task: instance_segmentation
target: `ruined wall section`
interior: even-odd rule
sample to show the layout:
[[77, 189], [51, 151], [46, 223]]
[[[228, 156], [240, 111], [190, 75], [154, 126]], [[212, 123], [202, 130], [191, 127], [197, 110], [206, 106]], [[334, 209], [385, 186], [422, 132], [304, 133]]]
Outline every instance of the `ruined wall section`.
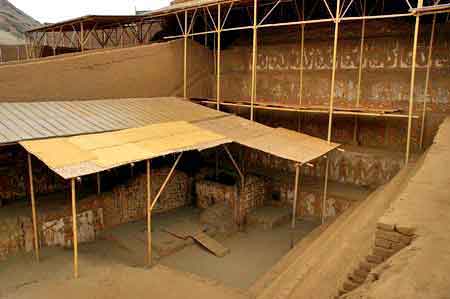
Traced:
[[[147, 199], [146, 190], [146, 175], [140, 175], [131, 179], [124, 184], [116, 187], [111, 191], [81, 199], [77, 203], [78, 237], [80, 242], [87, 242], [95, 240], [99, 233], [105, 229], [129, 222], [140, 220], [146, 217]], [[68, 195], [60, 194], [44, 202], [38, 200], [38, 226], [40, 238], [40, 246], [44, 247], [51, 246], [61, 246], [65, 247], [72, 246], [72, 212]], [[31, 214], [31, 207], [25, 206], [19, 209], [12, 205], [9, 209], [5, 209], [0, 216], [0, 260], [19, 252], [29, 252], [33, 250], [34, 242]], [[161, 213], [189, 204], [191, 200], [191, 180], [188, 175], [180, 171], [175, 171], [172, 178], [166, 187], [154, 209], [153, 213]], [[162, 168], [152, 172], [152, 196], [155, 197], [170, 169]]]

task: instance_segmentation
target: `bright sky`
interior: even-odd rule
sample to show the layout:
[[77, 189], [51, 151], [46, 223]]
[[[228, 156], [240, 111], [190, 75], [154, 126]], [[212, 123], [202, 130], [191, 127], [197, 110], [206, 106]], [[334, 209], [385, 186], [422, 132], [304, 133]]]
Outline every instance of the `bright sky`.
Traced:
[[169, 5], [170, 0], [8, 0], [15, 6], [42, 23], [47, 22], [52, 23], [61, 21], [86, 15], [91, 15], [95, 14], [104, 15], [108, 15], [135, 14], [135, 8], [138, 10], [146, 10], [157, 9]]

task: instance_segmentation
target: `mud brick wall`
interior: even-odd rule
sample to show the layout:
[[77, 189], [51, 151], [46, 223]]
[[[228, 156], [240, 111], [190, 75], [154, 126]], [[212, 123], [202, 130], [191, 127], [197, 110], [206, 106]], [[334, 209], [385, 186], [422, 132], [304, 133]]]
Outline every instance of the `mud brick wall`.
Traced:
[[[101, 195], [103, 202], [105, 227], [112, 227], [120, 224], [138, 220], [146, 217], [147, 199], [147, 178], [145, 174], [142, 174], [122, 185], [115, 188], [110, 192]], [[190, 186], [191, 182], [188, 175], [180, 171], [175, 171], [171, 179], [154, 208], [153, 213], [160, 213], [189, 204], [191, 200], [190, 194], [191, 190]], [[170, 171], [168, 168], [154, 170], [151, 175], [151, 186], [152, 198], [155, 197], [160, 187]]]
[[[5, 260], [8, 256], [23, 252], [30, 252], [34, 250], [34, 234], [31, 216], [18, 216], [0, 220], [0, 260]], [[47, 213], [44, 211], [39, 211], [39, 224], [38, 224], [40, 247], [59, 246], [68, 247], [72, 246], [73, 235], [72, 234], [72, 217], [68, 215], [72, 212], [68, 209], [62, 209], [58, 212]], [[78, 238], [80, 243], [87, 242], [95, 240], [96, 236], [103, 228], [103, 212], [101, 208], [96, 210], [94, 202], [90, 202], [77, 212]]]
[[20, 249], [24, 247], [24, 242], [23, 233], [20, 222], [18, 218], [13, 218], [9, 219], [0, 219], [0, 260], [4, 259], [6, 256], [17, 253]]
[[240, 194], [240, 216], [244, 217], [252, 210], [258, 207], [263, 206], [265, 201], [268, 197], [267, 192], [267, 186], [266, 182], [263, 178], [256, 176], [252, 175], [248, 175], [245, 179], [245, 184], [243, 189]]
[[229, 207], [234, 207], [235, 202], [237, 193], [237, 189], [235, 185], [231, 186], [208, 180], [200, 180], [195, 183], [196, 203], [199, 208], [205, 209], [217, 203], [228, 203]]
[[216, 203], [226, 202], [234, 211], [236, 206], [238, 193], [240, 201], [238, 207], [239, 209], [240, 221], [243, 221], [248, 213], [255, 208], [264, 205], [264, 201], [268, 198], [267, 189], [267, 185], [264, 179], [260, 177], [252, 175], [247, 175], [245, 179], [245, 185], [243, 189], [236, 185], [231, 186], [207, 180], [201, 180], [196, 183], [196, 198], [197, 206], [204, 209]]
[[[322, 217], [323, 194], [322, 191], [316, 190], [302, 186], [300, 192], [300, 197], [297, 206], [297, 215], [300, 217]], [[293, 180], [272, 180], [269, 187], [273, 197], [274, 193], [278, 198], [272, 201], [273, 204], [278, 205], [286, 206], [290, 208], [293, 206], [294, 192], [294, 187]], [[333, 218], [339, 215], [346, 210], [352, 205], [353, 201], [341, 196], [329, 193], [325, 204], [325, 218]]]
[[[18, 146], [13, 146], [9, 147], [0, 148], [0, 208], [3, 202], [10, 201], [27, 196], [28, 192], [28, 175], [27, 156], [25, 151]], [[67, 186], [63, 180], [42, 163], [36, 159], [33, 159], [34, 187], [37, 195], [42, 195], [51, 193], [65, 189]]]
[[413, 240], [415, 236], [415, 229], [406, 226], [398, 225], [394, 225], [391, 221], [387, 221], [382, 217], [377, 223], [372, 251], [359, 265], [353, 272], [349, 273], [340, 290], [339, 291], [338, 295], [341, 296], [356, 289], [368, 279], [377, 280], [376, 273], [370, 271], [410, 244]]
[[[403, 164], [402, 154], [388, 153], [384, 151], [370, 150], [354, 150], [350, 147], [343, 152], [336, 151], [329, 155], [330, 157], [329, 179], [333, 181], [361, 186], [378, 187], [390, 181], [401, 168]], [[283, 159], [255, 150], [245, 150], [246, 167], [249, 169], [262, 169], [269, 172], [278, 172], [283, 171], [293, 175], [295, 171], [294, 164], [290, 161]], [[322, 159], [317, 162], [313, 168], [307, 167], [302, 167], [303, 175], [310, 176], [321, 178], [325, 176], [325, 169], [326, 161]]]

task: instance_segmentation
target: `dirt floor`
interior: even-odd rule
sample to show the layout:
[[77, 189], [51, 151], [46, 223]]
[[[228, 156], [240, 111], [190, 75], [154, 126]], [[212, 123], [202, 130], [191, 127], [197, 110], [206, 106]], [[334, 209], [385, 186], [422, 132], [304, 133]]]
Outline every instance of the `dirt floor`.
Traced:
[[[223, 258], [217, 257], [193, 242], [178, 243], [173, 254], [161, 258], [155, 248], [154, 267], [150, 269], [143, 267], [145, 260], [145, 220], [124, 225], [104, 232], [98, 241], [82, 244], [79, 249], [80, 278], [76, 281], [72, 277], [72, 250], [59, 248], [45, 248], [42, 252], [42, 261], [38, 265], [30, 254], [17, 256], [0, 263], [0, 298], [59, 298], [63, 295], [67, 298], [140, 298], [144, 295], [153, 298], [179, 298], [189, 294], [189, 298], [244, 298], [248, 295], [245, 290], [255, 281], [272, 267], [290, 248], [291, 231], [285, 223], [271, 230], [264, 230], [262, 226], [252, 227], [244, 232], [238, 232], [228, 237], [210, 232], [222, 244], [232, 251]], [[182, 208], [174, 212], [153, 216], [153, 228], [154, 244], [164, 244], [168, 247], [173, 247], [173, 239], [164, 235], [160, 230], [179, 224], [195, 229], [200, 226], [198, 222], [198, 210], [191, 208]], [[296, 239], [302, 238], [319, 224], [315, 221], [300, 221], [295, 234]]]

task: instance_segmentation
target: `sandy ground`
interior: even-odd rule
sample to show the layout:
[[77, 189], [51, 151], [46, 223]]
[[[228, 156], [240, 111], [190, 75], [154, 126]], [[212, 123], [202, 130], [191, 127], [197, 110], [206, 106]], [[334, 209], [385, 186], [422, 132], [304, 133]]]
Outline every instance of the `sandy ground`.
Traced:
[[[105, 239], [80, 245], [79, 252], [80, 279], [72, 279], [72, 249], [46, 248], [42, 251], [42, 260], [39, 264], [34, 261], [32, 255], [20, 255], [0, 263], [0, 298], [58, 298], [62, 296], [69, 298], [144, 298], [183, 298], [245, 298], [249, 294], [244, 290], [268, 270], [285, 254], [289, 251], [291, 234], [287, 223], [272, 230], [265, 230], [255, 227], [228, 237], [217, 235], [217, 239], [232, 252], [223, 258], [218, 258], [196, 244], [192, 244], [170, 256], [162, 258], [155, 257], [155, 266], [149, 270], [144, 267], [145, 257], [145, 242], [139, 237], [145, 227], [145, 221], [120, 226], [114, 230], [113, 239]], [[198, 217], [197, 210], [184, 208], [169, 215], [163, 214], [153, 217], [153, 226], [155, 230], [177, 222], [185, 223]], [[299, 240], [317, 226], [317, 221], [300, 221], [295, 236]], [[158, 233], [154, 231], [155, 238]]]

